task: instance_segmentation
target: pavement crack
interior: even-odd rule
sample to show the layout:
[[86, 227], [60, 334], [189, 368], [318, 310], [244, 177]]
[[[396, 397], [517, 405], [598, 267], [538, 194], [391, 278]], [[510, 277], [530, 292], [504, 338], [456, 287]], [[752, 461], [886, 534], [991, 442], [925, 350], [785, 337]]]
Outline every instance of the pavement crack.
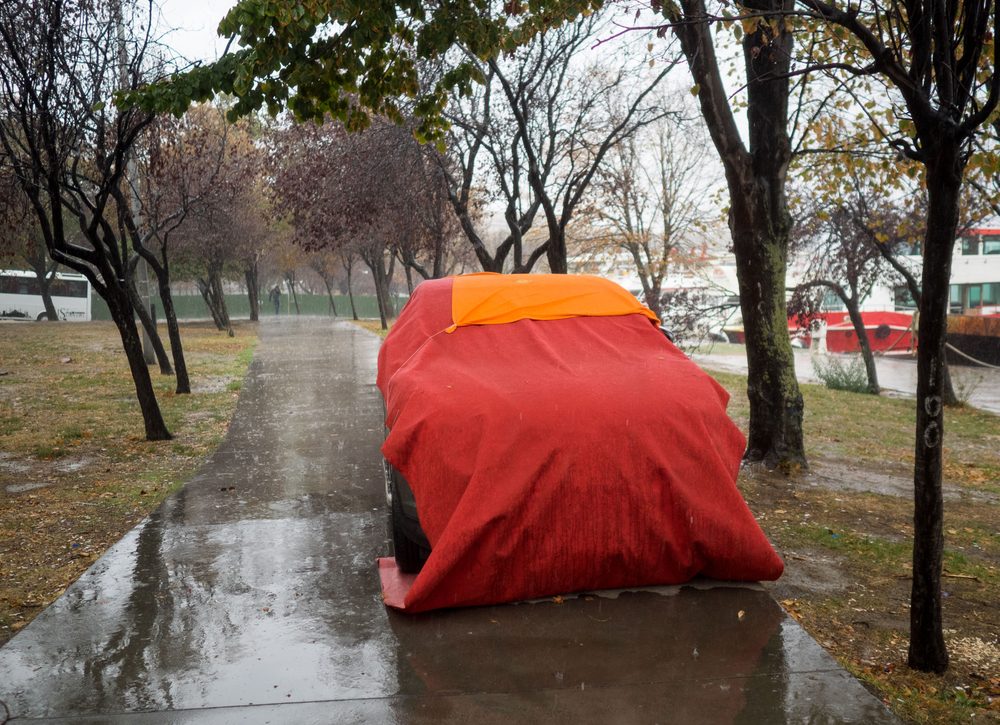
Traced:
[[0, 712], [0, 725], [3, 725], [9, 721], [11, 717], [11, 714], [9, 708], [3, 700], [0, 700], [0, 708], [2, 708], [2, 712]]

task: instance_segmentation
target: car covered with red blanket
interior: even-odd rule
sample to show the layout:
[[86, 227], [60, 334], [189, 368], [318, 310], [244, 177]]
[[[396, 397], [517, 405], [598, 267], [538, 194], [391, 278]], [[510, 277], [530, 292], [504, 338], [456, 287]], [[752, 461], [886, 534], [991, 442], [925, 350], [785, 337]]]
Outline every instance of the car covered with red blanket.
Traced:
[[661, 334], [658, 318], [622, 287], [593, 276], [476, 274], [428, 281], [419, 285], [380, 349], [377, 382], [386, 404], [385, 456], [396, 558], [379, 561], [386, 604], [409, 611], [494, 603], [580, 591], [682, 583], [700, 575], [723, 580], [777, 579], [783, 566], [734, 485], [746, 440], [725, 412], [729, 394]]

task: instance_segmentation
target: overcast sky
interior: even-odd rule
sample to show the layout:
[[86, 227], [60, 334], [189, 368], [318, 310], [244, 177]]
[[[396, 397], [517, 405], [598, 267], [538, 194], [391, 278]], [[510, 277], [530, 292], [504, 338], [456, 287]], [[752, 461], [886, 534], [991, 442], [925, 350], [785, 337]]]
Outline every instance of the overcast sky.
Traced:
[[215, 34], [219, 22], [229, 9], [235, 4], [236, 0], [159, 0], [160, 8], [159, 26], [162, 33], [167, 33], [162, 40], [190, 60], [213, 60], [222, 53], [226, 42]]

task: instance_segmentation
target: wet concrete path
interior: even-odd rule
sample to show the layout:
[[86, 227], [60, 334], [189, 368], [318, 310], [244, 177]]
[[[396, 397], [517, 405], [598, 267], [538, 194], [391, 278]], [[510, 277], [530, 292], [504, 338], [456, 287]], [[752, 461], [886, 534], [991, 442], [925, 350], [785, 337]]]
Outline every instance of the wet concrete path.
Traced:
[[388, 552], [380, 463], [381, 403], [373, 382], [378, 339], [350, 325], [321, 319], [267, 321], [231, 428], [223, 445], [192, 481], [110, 550], [59, 599], [0, 650], [0, 696], [13, 722], [134, 723], [511, 723], [670, 723], [895, 722], [879, 702], [843, 670], [758, 586], [700, 585], [442, 612], [416, 616], [387, 612], [380, 600], [375, 558]]

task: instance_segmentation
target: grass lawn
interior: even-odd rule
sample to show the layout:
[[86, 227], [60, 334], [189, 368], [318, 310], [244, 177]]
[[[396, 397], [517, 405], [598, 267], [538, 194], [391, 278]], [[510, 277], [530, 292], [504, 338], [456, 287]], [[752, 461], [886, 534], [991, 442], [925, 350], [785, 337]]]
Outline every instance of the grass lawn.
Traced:
[[174, 377], [160, 375], [155, 365], [150, 369], [163, 414], [174, 440], [148, 443], [117, 329], [109, 322], [0, 324], [0, 645], [56, 597], [108, 548], [182, 484], [217, 446], [226, 432], [257, 339], [256, 326], [237, 322], [233, 339], [204, 323], [182, 324], [181, 332], [193, 390], [191, 395], [174, 395]]

